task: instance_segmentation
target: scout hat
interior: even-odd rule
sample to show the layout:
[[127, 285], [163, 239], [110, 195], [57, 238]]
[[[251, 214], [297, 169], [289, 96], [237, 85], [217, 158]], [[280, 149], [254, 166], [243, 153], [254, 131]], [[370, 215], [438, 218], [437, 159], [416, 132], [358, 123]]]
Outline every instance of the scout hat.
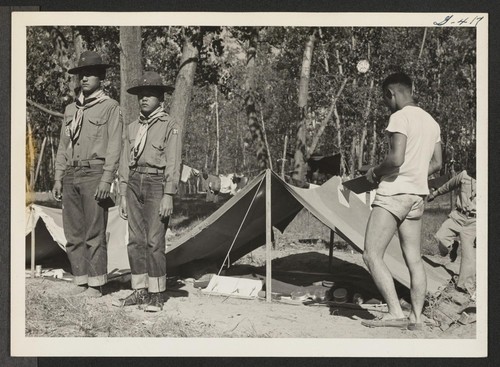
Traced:
[[103, 63], [101, 56], [97, 53], [93, 51], [84, 51], [80, 56], [79, 62], [77, 67], [68, 70], [68, 74], [76, 74], [80, 71], [87, 68], [100, 68], [105, 69], [112, 66], [111, 64]]
[[162, 91], [165, 93], [172, 93], [175, 87], [168, 85], [164, 85], [161, 77], [158, 73], [151, 71], [146, 71], [139, 80], [133, 80], [132, 84], [133, 86], [126, 91], [131, 94], [136, 95], [145, 88], [154, 88]]

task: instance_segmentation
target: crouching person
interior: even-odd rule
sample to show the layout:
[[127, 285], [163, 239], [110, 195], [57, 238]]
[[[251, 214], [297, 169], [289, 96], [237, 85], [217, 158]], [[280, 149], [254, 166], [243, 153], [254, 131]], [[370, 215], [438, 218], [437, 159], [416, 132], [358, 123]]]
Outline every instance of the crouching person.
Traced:
[[163, 108], [164, 93], [173, 91], [172, 87], [164, 85], [160, 75], [154, 72], [145, 72], [141, 79], [126, 92], [137, 96], [141, 111], [138, 119], [124, 127], [123, 145], [119, 171], [121, 199], [120, 208], [121, 217], [128, 220], [129, 237], [128, 254], [131, 271], [131, 281], [133, 292], [127, 297], [114, 302], [115, 306], [124, 306], [137, 305], [146, 311], [155, 312], [162, 310], [163, 304], [163, 293], [166, 289], [166, 271], [165, 236], [169, 218], [173, 210], [173, 196], [177, 191], [180, 176], [181, 150], [181, 132], [177, 123], [170, 118]]

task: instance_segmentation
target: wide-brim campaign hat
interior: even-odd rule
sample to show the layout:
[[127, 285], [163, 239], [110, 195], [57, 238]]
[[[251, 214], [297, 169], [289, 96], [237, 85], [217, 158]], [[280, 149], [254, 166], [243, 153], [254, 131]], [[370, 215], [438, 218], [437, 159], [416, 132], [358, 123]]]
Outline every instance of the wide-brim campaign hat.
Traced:
[[91, 51], [84, 51], [80, 56], [79, 63], [78, 61], [78, 66], [68, 70], [68, 74], [76, 74], [82, 70], [90, 68], [99, 68], [106, 69], [115, 65], [104, 63], [102, 58], [97, 52]]
[[173, 93], [174, 87], [170, 85], [165, 85], [161, 77], [157, 72], [151, 71], [146, 71], [140, 79], [136, 79], [131, 82], [133, 86], [126, 90], [130, 94], [137, 95], [143, 90], [147, 88], [153, 88], [164, 92], [165, 93]]

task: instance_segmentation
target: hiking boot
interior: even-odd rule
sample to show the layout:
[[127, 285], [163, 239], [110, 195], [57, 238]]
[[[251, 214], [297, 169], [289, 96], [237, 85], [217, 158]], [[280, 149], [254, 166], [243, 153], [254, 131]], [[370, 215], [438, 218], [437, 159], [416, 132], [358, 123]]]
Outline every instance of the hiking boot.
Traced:
[[139, 306], [148, 304], [149, 302], [149, 294], [147, 290], [148, 289], [143, 288], [141, 289], [137, 289], [133, 291], [130, 295], [125, 298], [113, 301], [112, 304], [113, 306], [122, 307], [126, 306], [139, 305]]
[[452, 245], [452, 248], [449, 254], [451, 262], [455, 262], [457, 255], [459, 244], [457, 241], [454, 241]]
[[144, 309], [147, 312], [158, 312], [162, 310], [163, 308], [163, 300], [162, 293], [151, 293], [149, 294], [150, 298], [149, 302]]

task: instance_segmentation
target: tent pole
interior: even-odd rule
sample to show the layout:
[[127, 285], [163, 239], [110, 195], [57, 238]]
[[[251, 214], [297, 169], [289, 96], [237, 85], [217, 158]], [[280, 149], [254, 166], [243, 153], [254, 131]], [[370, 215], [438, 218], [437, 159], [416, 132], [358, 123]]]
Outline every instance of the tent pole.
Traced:
[[35, 211], [33, 205], [31, 205], [30, 211], [32, 223], [31, 236], [31, 278], [34, 279], [35, 275], [35, 229], [36, 225], [35, 216]]
[[272, 229], [271, 220], [271, 169], [266, 169], [266, 206], [266, 269], [266, 302], [271, 302], [271, 282], [272, 278], [271, 265], [272, 261], [271, 250], [271, 233]]
[[333, 250], [334, 240], [334, 235], [336, 233], [332, 230], [330, 230], [330, 234], [329, 249], [329, 271], [331, 274], [332, 270]]

